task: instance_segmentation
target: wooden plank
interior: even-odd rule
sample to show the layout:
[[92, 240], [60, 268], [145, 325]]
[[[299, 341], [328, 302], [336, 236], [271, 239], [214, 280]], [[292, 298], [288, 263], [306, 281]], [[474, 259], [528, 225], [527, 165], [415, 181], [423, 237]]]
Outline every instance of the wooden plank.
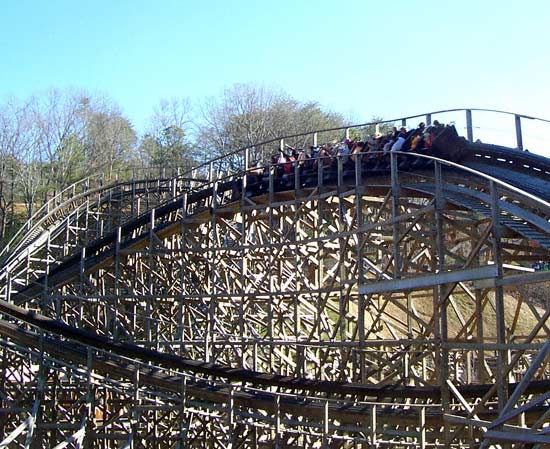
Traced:
[[550, 444], [550, 436], [535, 433], [529, 430], [522, 431], [520, 430], [512, 432], [498, 431], [493, 430], [485, 432], [484, 436], [486, 440], [501, 441], [524, 443], [529, 443]]
[[413, 277], [404, 279], [400, 279], [381, 281], [360, 285], [359, 290], [359, 294], [367, 294], [392, 292], [424, 288], [447, 284], [491, 278], [496, 275], [496, 269], [494, 265], [488, 265], [480, 267], [462, 270], [442, 272], [430, 275]]
[[0, 442], [0, 448], [7, 448], [12, 442], [16, 440], [19, 435], [28, 427], [30, 423], [31, 417], [29, 417], [21, 424]]
[[516, 275], [509, 275], [499, 279], [490, 279], [474, 280], [474, 289], [480, 289], [493, 288], [498, 286], [502, 287], [520, 285], [535, 283], [547, 282], [550, 281], [550, 271], [540, 271], [531, 273]]

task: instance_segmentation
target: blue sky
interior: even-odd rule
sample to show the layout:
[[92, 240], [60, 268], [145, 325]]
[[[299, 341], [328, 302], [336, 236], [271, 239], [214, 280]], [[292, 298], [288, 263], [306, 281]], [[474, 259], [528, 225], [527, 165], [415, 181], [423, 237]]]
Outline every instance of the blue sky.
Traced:
[[550, 119], [550, 58], [548, 25], [550, 2], [543, 0], [516, 2], [505, 0], [422, 1], [322, 0], [235, 1], [55, 0], [3, 0], [0, 15], [0, 41], [2, 52], [0, 75], [0, 99], [10, 96], [25, 97], [52, 87], [75, 87], [104, 93], [116, 101], [138, 129], [142, 129], [153, 108], [161, 98], [187, 97], [196, 102], [218, 95], [224, 87], [239, 82], [254, 82], [281, 88], [299, 100], [315, 100], [327, 107], [364, 122], [375, 115], [387, 118], [448, 108], [477, 107], [514, 111]]

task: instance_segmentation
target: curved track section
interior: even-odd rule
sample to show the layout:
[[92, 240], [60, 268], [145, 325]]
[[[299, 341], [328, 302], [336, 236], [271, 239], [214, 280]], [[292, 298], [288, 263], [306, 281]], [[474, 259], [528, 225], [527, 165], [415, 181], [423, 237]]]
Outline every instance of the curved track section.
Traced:
[[178, 176], [173, 178], [139, 179], [97, 187], [78, 193], [75, 188], [70, 188], [53, 198], [24, 225], [23, 229], [28, 229], [27, 233], [18, 233], [2, 250], [0, 257], [2, 268], [0, 272], [0, 281], [7, 282], [8, 272], [12, 283], [23, 286], [29, 284], [36, 277], [48, 271], [50, 265], [85, 247], [89, 244], [115, 232], [116, 229], [133, 220], [144, 212], [170, 201], [205, 181], [193, 180]]
[[[11, 253], [3, 272], [0, 332], [3, 336], [1, 442], [16, 448], [42, 441], [44, 447], [374, 447], [463, 447], [509, 441], [545, 444], [547, 436], [539, 430], [547, 420], [549, 311], [529, 300], [527, 288], [548, 286], [549, 272], [533, 270], [532, 264], [550, 259], [550, 205], [535, 187], [523, 191], [519, 174], [509, 184], [469, 167], [469, 155], [461, 165], [422, 156], [424, 170], [408, 170], [411, 154], [394, 153], [387, 171], [375, 171], [360, 162], [351, 170], [339, 158], [331, 171], [299, 172], [283, 183], [272, 166], [261, 190], [240, 174], [216, 179], [210, 165], [209, 183], [197, 183], [166, 194], [141, 213], [133, 213], [93, 238], [82, 238], [90, 231], [66, 206], [76, 237], [64, 244], [58, 220], [50, 225], [52, 239], [33, 240]], [[507, 172], [539, 171], [525, 165], [522, 152], [517, 170], [507, 161]], [[530, 178], [526, 185], [545, 181], [544, 171]], [[126, 194], [125, 210], [133, 208], [132, 194]], [[488, 150], [496, 160], [503, 157], [501, 152]], [[484, 171], [495, 170], [496, 164], [484, 164]]]

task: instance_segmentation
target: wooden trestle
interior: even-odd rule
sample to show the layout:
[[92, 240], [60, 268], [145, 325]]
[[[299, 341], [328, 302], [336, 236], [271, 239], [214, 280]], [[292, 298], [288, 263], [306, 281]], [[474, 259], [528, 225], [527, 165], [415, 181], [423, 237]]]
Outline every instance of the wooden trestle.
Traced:
[[549, 285], [550, 272], [530, 268], [538, 260], [550, 261], [550, 204], [488, 177], [436, 160], [424, 171], [399, 171], [399, 154], [393, 154], [391, 173], [367, 173], [357, 164], [354, 172], [344, 171], [341, 160], [333, 179], [319, 171], [312, 186], [296, 175], [292, 189], [281, 189], [272, 168], [266, 193], [250, 197], [245, 180], [237, 197], [230, 178], [195, 181], [176, 178], [120, 183], [83, 194], [49, 215], [6, 261], [1, 273], [0, 447], [169, 448], [366, 447], [469, 447], [550, 443], [542, 428], [548, 419], [550, 313], [524, 296], [524, 285]]

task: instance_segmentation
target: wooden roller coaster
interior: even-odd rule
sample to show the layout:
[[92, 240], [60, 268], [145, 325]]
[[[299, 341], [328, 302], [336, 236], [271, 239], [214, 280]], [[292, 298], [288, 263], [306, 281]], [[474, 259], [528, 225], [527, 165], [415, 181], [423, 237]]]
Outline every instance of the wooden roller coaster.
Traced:
[[[305, 171], [297, 165], [283, 181], [275, 164], [266, 163], [263, 177], [252, 176], [251, 159], [266, 159], [274, 140], [243, 149], [189, 171], [104, 185], [88, 179], [63, 192], [41, 209], [0, 253], [0, 447], [35, 448], [198, 448], [543, 447], [550, 443], [546, 425], [550, 420], [550, 307], [534, 300], [531, 292], [548, 288], [550, 272], [536, 268], [550, 260], [550, 160], [521, 150], [521, 115], [514, 115], [519, 150], [472, 142], [472, 110], [467, 110], [467, 139], [447, 135], [430, 155], [399, 152], [383, 155], [386, 165], [373, 167], [367, 154], [358, 155], [352, 165], [343, 156]], [[349, 129], [307, 133], [284, 140], [331, 136]], [[437, 113], [425, 114], [428, 125]]]

